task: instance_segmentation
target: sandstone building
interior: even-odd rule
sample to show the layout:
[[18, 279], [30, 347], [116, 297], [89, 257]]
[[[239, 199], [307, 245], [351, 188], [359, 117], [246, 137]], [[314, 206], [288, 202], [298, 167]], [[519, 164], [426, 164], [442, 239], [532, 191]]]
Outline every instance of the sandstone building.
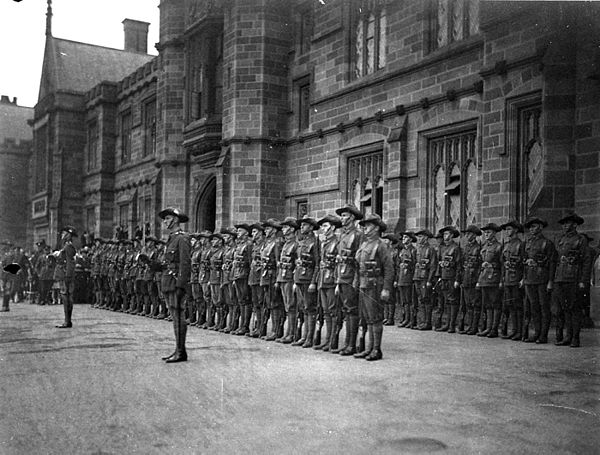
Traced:
[[[600, 5], [570, 2], [518, 2], [463, 0], [226, 0], [161, 0], [160, 5], [160, 40], [156, 57], [48, 38], [42, 83], [34, 124], [35, 147], [31, 204], [47, 199], [47, 209], [34, 214], [29, 233], [34, 239], [56, 235], [57, 225], [67, 222], [106, 238], [119, 224], [129, 233], [148, 222], [153, 233], [160, 228], [155, 217], [160, 206], [176, 205], [192, 216], [187, 230], [213, 229], [238, 222], [309, 213], [319, 218], [347, 201], [379, 214], [395, 229], [426, 227], [435, 230], [446, 224], [461, 226], [538, 215], [549, 219], [552, 230], [566, 209], [574, 209], [587, 220], [583, 228], [597, 237], [600, 232], [600, 56], [593, 37], [600, 36]], [[60, 71], [60, 45], [78, 57], [86, 56], [86, 85]], [[131, 20], [137, 41], [144, 35], [143, 24]], [[100, 59], [115, 54], [115, 62]]]
[[8, 96], [2, 95], [0, 99], [0, 241], [8, 240], [19, 245], [24, 245], [26, 240], [26, 232], [25, 228], [28, 217], [28, 197], [27, 184], [29, 176], [29, 162], [32, 150], [32, 132], [27, 122], [33, 117], [33, 109], [29, 107], [18, 106], [16, 97], [11, 100]]

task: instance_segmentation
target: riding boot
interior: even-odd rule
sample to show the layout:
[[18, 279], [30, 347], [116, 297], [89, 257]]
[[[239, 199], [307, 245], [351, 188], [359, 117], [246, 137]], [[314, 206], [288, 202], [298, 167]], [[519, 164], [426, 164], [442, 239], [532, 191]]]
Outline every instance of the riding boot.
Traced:
[[384, 325], [393, 326], [395, 323], [395, 311], [396, 307], [395, 303], [391, 303], [390, 305], [389, 303], [388, 317], [387, 321]]
[[251, 311], [251, 307], [248, 305], [244, 305], [240, 308], [241, 318], [239, 328], [235, 331], [235, 335], [242, 336], [249, 332], [249, 327]]
[[280, 340], [275, 340], [285, 344], [289, 344], [294, 342], [296, 329], [296, 323], [297, 315], [296, 311], [289, 311], [287, 315], [287, 322], [286, 333], [284, 337]]
[[514, 328], [514, 332], [510, 339], [514, 341], [520, 340], [522, 335], [523, 318], [523, 314], [521, 310], [517, 309], [518, 310], [513, 310], [515, 327]]
[[307, 330], [307, 334], [305, 342], [302, 344], [302, 348], [309, 348], [313, 346], [313, 340], [315, 332], [316, 322], [316, 315], [312, 314], [308, 314], [307, 317], [307, 321], [306, 325], [308, 326]]
[[513, 316], [512, 315], [513, 312], [509, 311], [505, 311], [507, 312], [501, 312], [501, 316], [500, 333], [499, 332], [500, 337], [504, 339], [509, 338], [508, 333], [508, 328], [509, 318]]
[[327, 346], [324, 346], [322, 350], [325, 352], [334, 350], [338, 348], [339, 336], [340, 327], [338, 325], [338, 317], [332, 315], [331, 320], [331, 328], [332, 329], [328, 330], [329, 341]]
[[383, 324], [386, 325], [389, 317], [389, 309], [390, 305], [388, 304], [384, 304], [383, 307], [384, 311], [384, 315]]
[[381, 323], [377, 323], [372, 325], [372, 330], [374, 334], [374, 338], [371, 352], [365, 359], [368, 361], [374, 361], [382, 359], [382, 353], [381, 346], [383, 329], [383, 325]]
[[494, 338], [498, 337], [498, 331], [500, 320], [502, 313], [500, 309], [494, 309], [493, 312], [493, 317], [492, 330], [488, 333], [487, 337], [490, 338]]
[[[517, 311], [513, 309], [510, 312], [511, 331], [512, 332], [508, 333], [508, 328], [507, 330], [503, 330], [503, 335], [502, 333], [501, 338], [506, 339], [512, 339], [514, 336], [517, 330]], [[508, 323], [505, 324], [508, 325]], [[507, 319], [508, 321], [508, 316]]]
[[345, 349], [340, 352], [340, 355], [345, 356], [352, 355], [356, 353], [356, 341], [358, 329], [359, 316], [349, 314], [347, 317], [347, 332], [348, 336], [346, 341], [347, 345]]
[[464, 334], [466, 333], [465, 326], [465, 320], [467, 317], [467, 311], [462, 312], [461, 314], [460, 310], [457, 318], [458, 320], [458, 325], [457, 329], [456, 329], [459, 334]]
[[365, 349], [355, 354], [354, 355], [355, 358], [366, 358], [371, 352], [373, 348], [374, 344], [374, 336], [373, 325], [368, 323], [367, 327], [368, 335], [368, 343], [366, 343]]
[[[303, 315], [302, 320], [303, 318], [303, 321], [298, 329], [297, 335], [296, 336], [300, 335], [300, 338], [293, 342], [291, 346], [301, 346], [306, 342], [308, 331], [308, 315]], [[300, 317], [297, 319], [300, 320]]]
[[356, 352], [363, 352], [365, 349], [365, 340], [366, 336], [367, 326], [366, 324], [361, 324], [362, 320], [359, 319], [359, 331], [357, 332], [357, 336], [358, 344], [356, 348]]
[[451, 305], [450, 308], [450, 317], [448, 329], [448, 333], [455, 333], [456, 331], [455, 327], [456, 325], [456, 321], [458, 313], [459, 307], [458, 305]]
[[572, 341], [573, 331], [571, 314], [569, 312], [565, 312], [564, 315], [564, 323], [566, 326], [566, 336], [563, 340], [563, 341], [555, 343], [558, 346], [570, 346]]
[[574, 310], [571, 317], [572, 323], [572, 337], [570, 347], [580, 347], [580, 329], [582, 324], [583, 318], [583, 314], [578, 310]]
[[424, 319], [423, 323], [419, 326], [419, 330], [426, 331], [432, 330], [431, 320], [432, 314], [432, 307], [429, 305], [425, 305], [424, 313]]
[[414, 330], [418, 330], [418, 307], [415, 306], [411, 308], [411, 322], [409, 326], [409, 328], [413, 329]]
[[325, 315], [324, 318], [325, 332], [327, 333], [321, 337], [322, 341], [321, 343], [314, 346], [313, 349], [317, 350], [321, 350], [323, 349], [327, 351], [329, 348], [331, 340], [332, 328], [332, 317], [329, 315]]
[[[435, 331], [440, 332], [444, 332], [448, 330], [450, 321], [449, 317], [444, 325], [442, 325], [443, 319], [443, 315], [444, 311], [439, 311], [438, 322], [437, 320]], [[449, 307], [452, 308], [452, 306]]]
[[335, 353], [333, 354], [338, 354], [348, 348], [350, 339], [350, 328], [348, 320], [350, 315], [346, 315], [345, 330], [345, 336], [343, 345], [339, 345], [339, 331], [341, 331], [341, 327], [344, 323], [343, 318], [338, 322], [339, 326], [338, 335], [338, 348], [331, 348], [330, 352]]
[[276, 308], [272, 310], [272, 320], [271, 333], [267, 336], [265, 338], [266, 341], [274, 341], [277, 337], [277, 333], [279, 326], [281, 318], [281, 310], [277, 308]]
[[399, 327], [409, 327], [411, 323], [412, 319], [411, 314], [411, 307], [412, 306], [404, 304], [406, 305], [403, 305], [403, 319]]
[[531, 319], [530, 315], [524, 313], [523, 311], [522, 316], [521, 338], [521, 341], [525, 342], [528, 340], [529, 336], [529, 329], [530, 319]]
[[477, 336], [481, 336], [482, 337], [486, 336], [492, 331], [493, 315], [493, 311], [490, 307], [489, 309], [486, 309], [486, 328], [482, 331], [478, 333], [477, 332]]
[[403, 327], [406, 323], [406, 314], [404, 310], [404, 306], [400, 303], [396, 303], [395, 306], [395, 313], [397, 314], [397, 318], [395, 319], [399, 320], [398, 324], [396, 325], [399, 327]]
[[460, 334], [468, 334], [468, 329], [465, 327], [471, 327], [473, 320], [473, 312], [474, 314], [473, 308], [468, 308], [463, 318], [459, 327], [458, 332]]

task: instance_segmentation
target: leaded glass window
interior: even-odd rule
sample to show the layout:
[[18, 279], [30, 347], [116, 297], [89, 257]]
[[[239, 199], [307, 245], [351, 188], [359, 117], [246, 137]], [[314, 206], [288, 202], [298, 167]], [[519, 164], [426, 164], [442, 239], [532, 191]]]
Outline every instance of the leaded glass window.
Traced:
[[347, 201], [353, 204], [366, 214], [375, 213], [383, 216], [383, 190], [384, 186], [383, 171], [383, 152], [379, 151], [348, 158], [347, 170], [348, 174], [347, 179], [348, 184], [347, 193]]
[[359, 78], [365, 76], [385, 67], [386, 61], [386, 34], [387, 21], [386, 10], [382, 1], [372, 0], [364, 0], [357, 2], [353, 16], [353, 49], [352, 47], [353, 78]]

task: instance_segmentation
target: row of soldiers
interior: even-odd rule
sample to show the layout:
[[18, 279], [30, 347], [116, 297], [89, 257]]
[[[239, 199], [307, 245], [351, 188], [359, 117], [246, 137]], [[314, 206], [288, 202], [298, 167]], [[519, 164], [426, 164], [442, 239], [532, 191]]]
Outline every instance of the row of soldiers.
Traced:
[[[271, 219], [263, 223], [240, 224], [214, 232], [193, 233], [186, 310], [189, 324], [236, 335], [243, 335], [376, 360], [381, 357], [381, 338], [384, 325], [394, 325], [395, 319], [404, 327], [497, 337], [500, 331], [503, 338], [541, 343], [547, 343], [553, 299], [556, 322], [556, 344], [579, 347], [582, 307], [577, 296], [588, 286], [593, 254], [584, 235], [577, 234], [577, 226], [583, 223], [582, 218], [573, 213], [560, 220], [565, 232], [556, 246], [541, 233], [548, 223], [538, 218], [531, 218], [523, 225], [513, 220], [499, 226], [491, 223], [481, 228], [470, 226], [463, 231], [466, 243], [463, 248], [455, 241], [462, 233], [448, 225], [438, 232], [440, 243], [436, 248], [429, 243], [434, 236], [429, 230], [402, 233], [400, 237], [385, 233], [386, 225], [377, 215], [365, 216], [350, 204], [317, 221], [307, 216], [301, 219], [287, 218], [281, 222]], [[165, 243], [153, 237], [105, 242], [98, 238], [92, 264], [97, 306], [160, 318], [169, 318], [160, 285], [166, 251]], [[338, 342], [344, 319], [346, 331], [343, 345]], [[496, 237], [503, 230], [507, 239], [501, 244]], [[526, 228], [530, 233], [525, 241], [518, 237]], [[360, 220], [364, 232], [358, 229], [355, 222]], [[314, 233], [320, 229], [321, 241]], [[501, 315], [506, 318], [500, 329]]]

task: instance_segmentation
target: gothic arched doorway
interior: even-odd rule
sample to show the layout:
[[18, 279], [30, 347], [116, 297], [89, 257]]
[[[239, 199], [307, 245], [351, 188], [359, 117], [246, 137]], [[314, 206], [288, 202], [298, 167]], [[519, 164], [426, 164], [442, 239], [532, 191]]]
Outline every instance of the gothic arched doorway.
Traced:
[[212, 232], [214, 231], [216, 222], [216, 178], [212, 177], [208, 181], [204, 186], [198, 198], [197, 198], [195, 226], [195, 231], [198, 232], [202, 230], [208, 230]]

